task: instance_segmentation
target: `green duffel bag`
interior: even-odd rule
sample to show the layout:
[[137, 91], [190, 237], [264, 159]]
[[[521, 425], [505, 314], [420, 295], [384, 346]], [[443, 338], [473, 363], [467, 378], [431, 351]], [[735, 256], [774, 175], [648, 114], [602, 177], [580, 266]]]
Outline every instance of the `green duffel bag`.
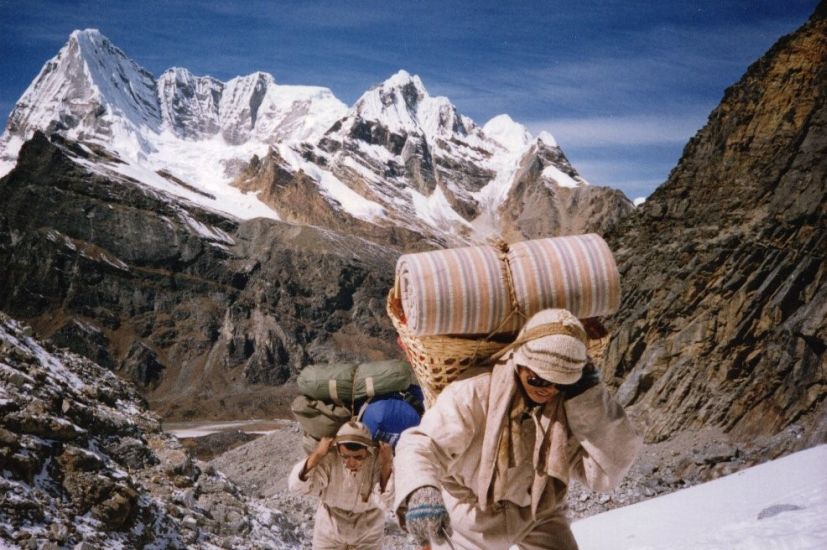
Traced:
[[298, 395], [291, 404], [291, 411], [306, 435], [318, 440], [324, 437], [334, 437], [341, 426], [352, 418], [352, 412], [346, 407], [313, 399], [303, 395]]
[[336, 363], [332, 364], [322, 364], [310, 365], [302, 369], [297, 379], [298, 388], [301, 393], [313, 399], [341, 404], [350, 405], [353, 398], [353, 382], [356, 365], [351, 363]]
[[356, 400], [398, 392], [405, 391], [413, 382], [414, 376], [409, 363], [402, 360], [386, 360], [362, 363], [356, 368], [353, 390]]

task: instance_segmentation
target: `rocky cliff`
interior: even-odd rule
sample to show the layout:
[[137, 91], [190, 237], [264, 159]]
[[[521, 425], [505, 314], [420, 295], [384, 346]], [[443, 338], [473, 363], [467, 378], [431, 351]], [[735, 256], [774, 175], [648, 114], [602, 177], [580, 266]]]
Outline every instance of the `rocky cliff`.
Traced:
[[17, 167], [0, 184], [4, 200], [0, 215], [0, 308], [16, 318], [29, 321], [39, 334], [116, 370], [142, 387], [156, 410], [175, 417], [208, 416], [230, 410], [233, 416], [262, 414], [279, 405], [268, 385], [281, 383], [308, 363], [344, 358], [380, 358], [396, 353], [392, 329], [384, 313], [384, 298], [391, 282], [395, 252], [355, 237], [263, 219], [241, 222], [193, 205], [113, 173], [106, 177], [85, 168], [120, 162], [115, 158], [95, 153], [91, 146], [37, 134], [21, 151]]
[[499, 115], [482, 127], [459, 113], [446, 97], [431, 97], [418, 77], [401, 71], [365, 93], [318, 141], [273, 148], [262, 158], [256, 157], [233, 184], [246, 192], [254, 192], [285, 221], [317, 224], [409, 250], [475, 244], [494, 238], [518, 241], [532, 238], [603, 230], [633, 210], [631, 202], [619, 191], [586, 183], [550, 134], [543, 132], [535, 137], [506, 115]]
[[798, 446], [824, 440], [827, 328], [827, 88], [827, 7], [822, 3], [808, 23], [792, 34], [781, 39], [730, 88], [701, 131], [688, 143], [680, 161], [665, 184], [607, 237], [618, 258], [624, 284], [621, 311], [610, 320], [612, 334], [603, 371], [618, 382], [621, 401], [640, 412], [649, 440], [658, 440], [704, 426], [719, 426], [741, 442], [794, 427]]
[[96, 548], [298, 548], [307, 534], [280, 511], [269, 509], [261, 502], [244, 496], [234, 484], [208, 464], [193, 460], [174, 437], [162, 433], [158, 419], [148, 412], [135, 389], [104, 368], [78, 356], [42, 345], [30, 336], [30, 330], [0, 313], [0, 471], [0, 543], [3, 547], [90, 550]]

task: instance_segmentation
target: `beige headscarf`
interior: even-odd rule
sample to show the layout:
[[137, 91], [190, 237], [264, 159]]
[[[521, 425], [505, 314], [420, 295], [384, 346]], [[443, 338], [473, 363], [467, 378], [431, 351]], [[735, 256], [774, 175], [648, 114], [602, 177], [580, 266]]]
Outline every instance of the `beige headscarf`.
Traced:
[[532, 513], [536, 514], [540, 499], [551, 478], [557, 479], [565, 486], [569, 481], [569, 460], [568, 447], [569, 431], [561, 395], [542, 406], [531, 458], [523, 455], [524, 447], [521, 420], [530, 405], [520, 388], [516, 375], [516, 366], [510, 355], [505, 362], [497, 365], [492, 373], [487, 425], [484, 436], [477, 495], [487, 495], [486, 502], [479, 503], [483, 509], [499, 501], [506, 492], [505, 472], [515, 465], [530, 459], [535, 473], [532, 485]]
[[511, 352], [515, 363], [526, 366], [543, 378], [559, 384], [572, 384], [578, 380], [587, 361], [587, 334], [582, 324], [575, 316], [565, 309], [546, 309], [535, 314], [527, 321], [514, 341], [498, 354], [504, 356]]

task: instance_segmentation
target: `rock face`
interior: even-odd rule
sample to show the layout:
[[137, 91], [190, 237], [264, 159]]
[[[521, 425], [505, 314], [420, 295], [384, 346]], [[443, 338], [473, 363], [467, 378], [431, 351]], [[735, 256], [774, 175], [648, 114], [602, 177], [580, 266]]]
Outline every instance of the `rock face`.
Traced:
[[[0, 177], [13, 168], [21, 145], [38, 131], [81, 142], [123, 162], [96, 168], [116, 173], [240, 219], [264, 217], [327, 228], [408, 250], [477, 243], [504, 236], [511, 240], [600, 229], [631, 211], [633, 205], [617, 191], [589, 185], [570, 164], [552, 136], [544, 132], [535, 138], [506, 115], [497, 116], [481, 127], [459, 112], [448, 98], [430, 96], [419, 78], [402, 70], [364, 93], [350, 110], [326, 88], [278, 85], [269, 73], [258, 72], [223, 82], [208, 76], [197, 76], [182, 68], [167, 69], [157, 80], [97, 30], [73, 31], [66, 45], [43, 68], [15, 106], [0, 142]], [[539, 206], [549, 208], [540, 219], [532, 210]]]
[[396, 354], [394, 334], [384, 311], [384, 299], [391, 282], [396, 252], [354, 237], [262, 219], [240, 222], [186, 203], [123, 178], [108, 178], [90, 173], [82, 164], [113, 162], [76, 143], [56, 138], [53, 144], [40, 133], [22, 149], [17, 168], [0, 182], [4, 199], [0, 217], [0, 310], [30, 322], [38, 333], [118, 371], [144, 388], [151, 403], [163, 413], [178, 417], [215, 415], [230, 409], [235, 416], [268, 412], [268, 393], [257, 394], [253, 384], [280, 384], [307, 363], [343, 359], [383, 358]]
[[0, 312], [0, 471], [0, 539], [21, 548], [279, 548], [299, 547], [306, 535], [283, 514], [268, 509], [260, 502], [243, 496], [237, 487], [209, 465], [194, 461], [176, 439], [161, 432], [158, 420], [147, 411], [135, 389], [105, 369], [73, 354], [44, 347], [27, 335], [27, 329]]
[[515, 241], [544, 236], [602, 230], [631, 211], [632, 205], [620, 191], [589, 185], [571, 165], [553, 137], [543, 132], [534, 139], [525, 128], [502, 114], [481, 128], [457, 110], [446, 97], [431, 97], [418, 77], [401, 71], [365, 93], [317, 142], [277, 146], [263, 159], [255, 158], [233, 184], [246, 192], [253, 191], [285, 221], [318, 224], [410, 250], [484, 242], [493, 237]]
[[622, 402], [641, 412], [649, 440], [663, 439], [683, 430], [719, 425], [738, 441], [778, 433], [795, 423], [806, 428], [799, 446], [824, 440], [827, 328], [827, 161], [827, 31], [826, 6], [822, 3], [809, 22], [793, 34], [785, 37], [749, 69], [742, 79], [727, 91], [719, 107], [712, 112], [705, 127], [689, 142], [676, 169], [636, 213], [625, 220], [607, 237], [618, 259], [624, 285], [621, 310], [611, 321], [611, 338], [603, 371], [617, 381]]
[[610, 188], [571, 184], [580, 179], [577, 173], [559, 148], [547, 148], [540, 142], [522, 158], [507, 198], [498, 209], [500, 231], [505, 240], [513, 242], [552, 235], [573, 235], [594, 232], [603, 234], [632, 211], [630, 201], [622, 192]]

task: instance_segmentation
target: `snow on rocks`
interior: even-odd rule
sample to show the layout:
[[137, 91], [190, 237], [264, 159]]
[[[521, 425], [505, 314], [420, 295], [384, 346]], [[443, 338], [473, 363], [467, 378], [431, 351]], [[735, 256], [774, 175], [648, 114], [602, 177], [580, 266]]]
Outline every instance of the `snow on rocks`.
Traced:
[[123, 548], [295, 548], [304, 534], [277, 512], [267, 511], [263, 505], [243, 496], [233, 483], [205, 463], [194, 461], [175, 438], [161, 432], [158, 420], [146, 410], [139, 395], [132, 387], [98, 365], [67, 352], [41, 345], [18, 323], [0, 313], [0, 545], [4, 548], [56, 547]]
[[[39, 130], [47, 134], [58, 130], [64, 137], [106, 152], [107, 162], [93, 154], [84, 163], [91, 171], [133, 179], [149, 187], [244, 220], [262, 216], [292, 222], [338, 229], [348, 222], [370, 236], [393, 234], [389, 241], [409, 240], [458, 245], [484, 241], [492, 235], [510, 232], [502, 210], [514, 188], [534, 185], [538, 175], [531, 173], [526, 183], [526, 167], [537, 166], [543, 173], [539, 187], [553, 200], [555, 187], [580, 187], [586, 183], [569, 164], [553, 137], [544, 131], [535, 137], [505, 114], [493, 118], [483, 128], [459, 112], [447, 97], [431, 96], [419, 76], [401, 70], [367, 91], [349, 108], [324, 87], [279, 85], [271, 74], [260, 71], [223, 82], [210, 76], [197, 76], [182, 68], [169, 68], [157, 80], [96, 30], [75, 31], [56, 57], [49, 61], [15, 106], [0, 142], [0, 177], [12, 169], [22, 143]], [[235, 186], [254, 158], [266, 158], [274, 147], [296, 181], [308, 175], [317, 185], [294, 196], [247, 186], [244, 192]], [[295, 200], [326, 200], [315, 220], [296, 213]], [[520, 210], [520, 200], [509, 208]]]

